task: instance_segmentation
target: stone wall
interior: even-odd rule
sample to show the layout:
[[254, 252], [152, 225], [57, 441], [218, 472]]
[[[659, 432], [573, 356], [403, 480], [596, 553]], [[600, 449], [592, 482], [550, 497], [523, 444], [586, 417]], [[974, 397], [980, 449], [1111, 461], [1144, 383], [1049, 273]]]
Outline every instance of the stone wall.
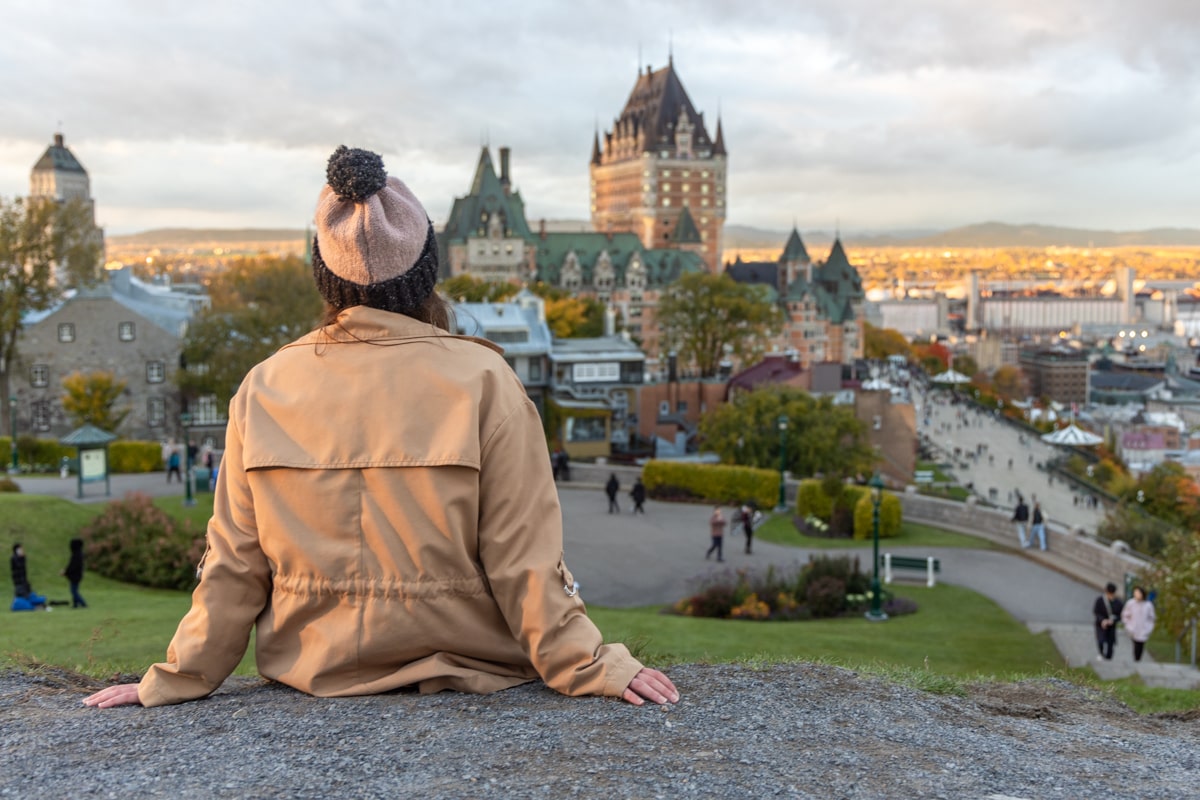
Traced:
[[[1126, 575], [1139, 573], [1149, 562], [1129, 552], [1123, 542], [1105, 544], [1082, 531], [1070, 529], [1051, 520], [1047, 525], [1047, 552], [1029, 551], [1036, 560], [1082, 582], [1097, 586], [1107, 581], [1122, 582]], [[1019, 547], [1017, 536], [1009, 513], [981, 507], [970, 499], [964, 503], [923, 496], [911, 491], [899, 494], [905, 519], [982, 537], [1003, 545]]]

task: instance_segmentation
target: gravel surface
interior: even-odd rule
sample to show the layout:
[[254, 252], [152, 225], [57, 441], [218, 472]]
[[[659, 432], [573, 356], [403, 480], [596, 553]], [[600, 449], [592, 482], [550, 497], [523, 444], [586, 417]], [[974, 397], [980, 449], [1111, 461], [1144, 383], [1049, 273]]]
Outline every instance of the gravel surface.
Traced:
[[78, 701], [98, 685], [69, 673], [0, 673], [0, 797], [377, 798], [540, 798], [569, 796], [627, 798], [985, 798], [1194, 797], [1200, 784], [1200, 712], [1141, 717], [1110, 698], [1055, 679], [971, 687], [966, 696], [937, 695], [834, 667], [793, 664], [767, 667], [683, 665], [668, 670], [684, 697], [674, 708], [635, 707], [610, 699], [561, 697], [538, 683], [487, 696], [394, 694], [349, 699], [319, 699], [255, 679], [232, 679], [209, 700], [162, 708], [87, 709]]

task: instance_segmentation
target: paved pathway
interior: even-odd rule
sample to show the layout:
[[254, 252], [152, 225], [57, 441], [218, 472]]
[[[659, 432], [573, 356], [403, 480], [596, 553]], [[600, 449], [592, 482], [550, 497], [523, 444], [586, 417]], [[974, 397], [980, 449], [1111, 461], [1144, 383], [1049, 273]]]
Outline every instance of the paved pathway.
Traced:
[[[726, 536], [723, 565], [702, 557], [709, 544], [708, 522], [711, 506], [646, 502], [646, 515], [633, 515], [625, 486], [620, 497], [623, 513], [607, 514], [607, 501], [601, 487], [575, 483], [560, 491], [565, 523], [565, 548], [568, 562], [587, 602], [603, 606], [625, 607], [669, 604], [685, 596], [697, 578], [744, 567], [784, 566], [806, 562], [811, 552], [829, 554], [844, 551], [810, 551], [755, 541], [752, 555], [745, 554], [742, 536]], [[1089, 612], [1098, 591], [1013, 552], [951, 548], [922, 548], [919, 555], [934, 555], [943, 562], [939, 580], [969, 588], [990, 598], [1036, 633], [1048, 629], [1065, 660], [1071, 667], [1092, 663], [1102, 677], [1111, 678], [1132, 674], [1134, 666], [1127, 638], [1120, 641], [1113, 664], [1094, 665], [1096, 652]], [[128, 491], [140, 491], [155, 496], [184, 496], [179, 483], [167, 484], [162, 473], [112, 476], [112, 496], [119, 497]], [[1200, 687], [1200, 672], [1145, 662], [1138, 669], [1148, 684]], [[75, 498], [75, 481], [55, 478], [17, 478], [25, 492]], [[83, 502], [105, 502], [102, 486], [89, 485]], [[869, 564], [869, 549], [844, 550], [862, 557]], [[898, 555], [913, 549], [893, 548]]]

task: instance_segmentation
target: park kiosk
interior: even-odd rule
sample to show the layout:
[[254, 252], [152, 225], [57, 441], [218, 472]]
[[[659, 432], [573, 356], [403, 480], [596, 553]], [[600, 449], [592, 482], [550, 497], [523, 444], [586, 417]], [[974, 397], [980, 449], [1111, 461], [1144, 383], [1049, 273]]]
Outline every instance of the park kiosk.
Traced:
[[84, 495], [84, 483], [104, 481], [106, 497], [111, 496], [107, 452], [107, 445], [119, 437], [88, 423], [60, 439], [60, 444], [77, 448], [77, 497], [82, 499]]

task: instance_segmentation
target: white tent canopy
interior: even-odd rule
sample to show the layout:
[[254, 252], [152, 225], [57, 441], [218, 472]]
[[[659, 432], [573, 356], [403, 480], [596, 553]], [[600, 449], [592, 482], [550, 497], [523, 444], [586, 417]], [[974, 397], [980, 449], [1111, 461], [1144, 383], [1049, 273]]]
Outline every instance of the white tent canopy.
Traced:
[[931, 381], [935, 383], [951, 385], [959, 385], [969, 383], [971, 378], [952, 369], [946, 371], [932, 377]]
[[1080, 428], [1073, 423], [1065, 427], [1042, 436], [1042, 440], [1052, 444], [1070, 446], [1091, 446], [1099, 444], [1103, 441], [1102, 437]]

